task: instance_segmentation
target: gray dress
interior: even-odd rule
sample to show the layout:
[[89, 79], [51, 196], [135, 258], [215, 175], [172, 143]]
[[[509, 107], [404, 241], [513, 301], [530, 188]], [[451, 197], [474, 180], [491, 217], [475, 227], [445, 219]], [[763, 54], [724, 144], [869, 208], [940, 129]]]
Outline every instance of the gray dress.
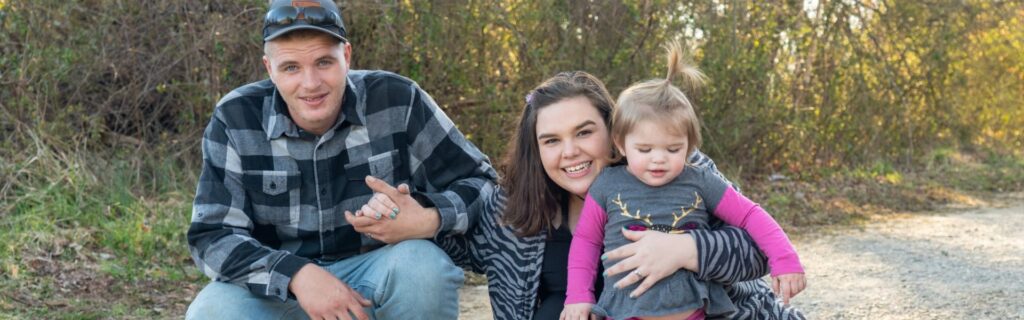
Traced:
[[[711, 213], [718, 204], [729, 184], [716, 174], [705, 167], [689, 166], [674, 180], [663, 186], [653, 187], [645, 184], [627, 171], [625, 166], [606, 168], [590, 188], [590, 195], [602, 208], [607, 215], [603, 239], [606, 252], [630, 243], [619, 231], [624, 228], [679, 233], [695, 229], [707, 229]], [[668, 315], [702, 308], [708, 317], [731, 314], [737, 310], [721, 284], [699, 280], [692, 272], [681, 270], [658, 282], [641, 296], [632, 299], [629, 295], [639, 283], [620, 289], [610, 285], [605, 286], [594, 309], [595, 313], [616, 319], [627, 319], [631, 317]], [[616, 282], [629, 274], [619, 274], [605, 277], [604, 282], [610, 284]], [[603, 261], [605, 270], [619, 261]]]

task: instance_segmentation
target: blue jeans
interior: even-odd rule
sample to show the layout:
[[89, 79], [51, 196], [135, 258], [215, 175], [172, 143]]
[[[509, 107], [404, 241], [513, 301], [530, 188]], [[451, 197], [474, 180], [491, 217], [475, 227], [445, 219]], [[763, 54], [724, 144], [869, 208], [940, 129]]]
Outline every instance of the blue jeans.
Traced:
[[[339, 261], [320, 265], [373, 303], [372, 307], [365, 309], [372, 319], [456, 319], [458, 315], [458, 289], [464, 281], [463, 271], [454, 265], [448, 256], [433, 243], [425, 240], [408, 240]], [[185, 319], [309, 319], [296, 300], [292, 299], [282, 302], [275, 299], [258, 296], [238, 285], [213, 281], [202, 290], [188, 308]]]

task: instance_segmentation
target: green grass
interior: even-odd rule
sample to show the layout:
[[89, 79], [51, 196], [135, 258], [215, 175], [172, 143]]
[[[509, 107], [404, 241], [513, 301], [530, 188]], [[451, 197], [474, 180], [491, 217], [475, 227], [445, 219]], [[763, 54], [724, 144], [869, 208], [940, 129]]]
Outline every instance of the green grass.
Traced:
[[[207, 280], [193, 266], [188, 254], [185, 233], [190, 218], [192, 194], [197, 173], [172, 159], [161, 157], [130, 158], [140, 153], [124, 150], [113, 159], [97, 157], [90, 161], [66, 160], [78, 158], [51, 155], [20, 168], [31, 172], [17, 188], [11, 197], [1, 199], [0, 208], [9, 208], [0, 221], [0, 270], [0, 318], [45, 318], [62, 319], [178, 317], [192, 294], [191, 290]], [[66, 164], [59, 168], [47, 167], [57, 163]]]

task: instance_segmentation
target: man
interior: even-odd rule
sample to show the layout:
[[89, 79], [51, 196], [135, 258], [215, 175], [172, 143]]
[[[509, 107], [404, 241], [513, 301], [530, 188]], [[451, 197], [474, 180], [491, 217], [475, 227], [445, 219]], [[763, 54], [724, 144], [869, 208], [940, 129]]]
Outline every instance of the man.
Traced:
[[432, 241], [462, 234], [473, 225], [493, 193], [496, 175], [487, 158], [456, 129], [451, 121], [415, 82], [383, 71], [349, 70], [351, 47], [337, 6], [330, 0], [301, 1], [274, 0], [266, 16], [263, 31], [265, 45], [263, 61], [271, 79], [243, 86], [226, 95], [218, 104], [202, 141], [204, 164], [198, 187], [188, 237], [190, 251], [199, 268], [214, 280], [197, 295], [185, 317], [190, 319], [295, 318], [330, 319], [452, 319], [458, 316], [457, 289], [463, 281], [463, 273]]

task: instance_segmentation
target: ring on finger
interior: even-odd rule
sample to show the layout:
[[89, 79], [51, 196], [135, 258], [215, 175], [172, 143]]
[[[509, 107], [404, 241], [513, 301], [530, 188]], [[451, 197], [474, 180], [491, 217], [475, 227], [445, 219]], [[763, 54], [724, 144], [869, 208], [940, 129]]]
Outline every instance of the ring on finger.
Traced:
[[647, 276], [642, 274], [638, 271], [640, 270], [635, 270], [632, 272], [637, 278], [642, 279], [646, 277]]
[[378, 212], [375, 211], [374, 217], [377, 221], [378, 220], [382, 217], [382, 213]]

